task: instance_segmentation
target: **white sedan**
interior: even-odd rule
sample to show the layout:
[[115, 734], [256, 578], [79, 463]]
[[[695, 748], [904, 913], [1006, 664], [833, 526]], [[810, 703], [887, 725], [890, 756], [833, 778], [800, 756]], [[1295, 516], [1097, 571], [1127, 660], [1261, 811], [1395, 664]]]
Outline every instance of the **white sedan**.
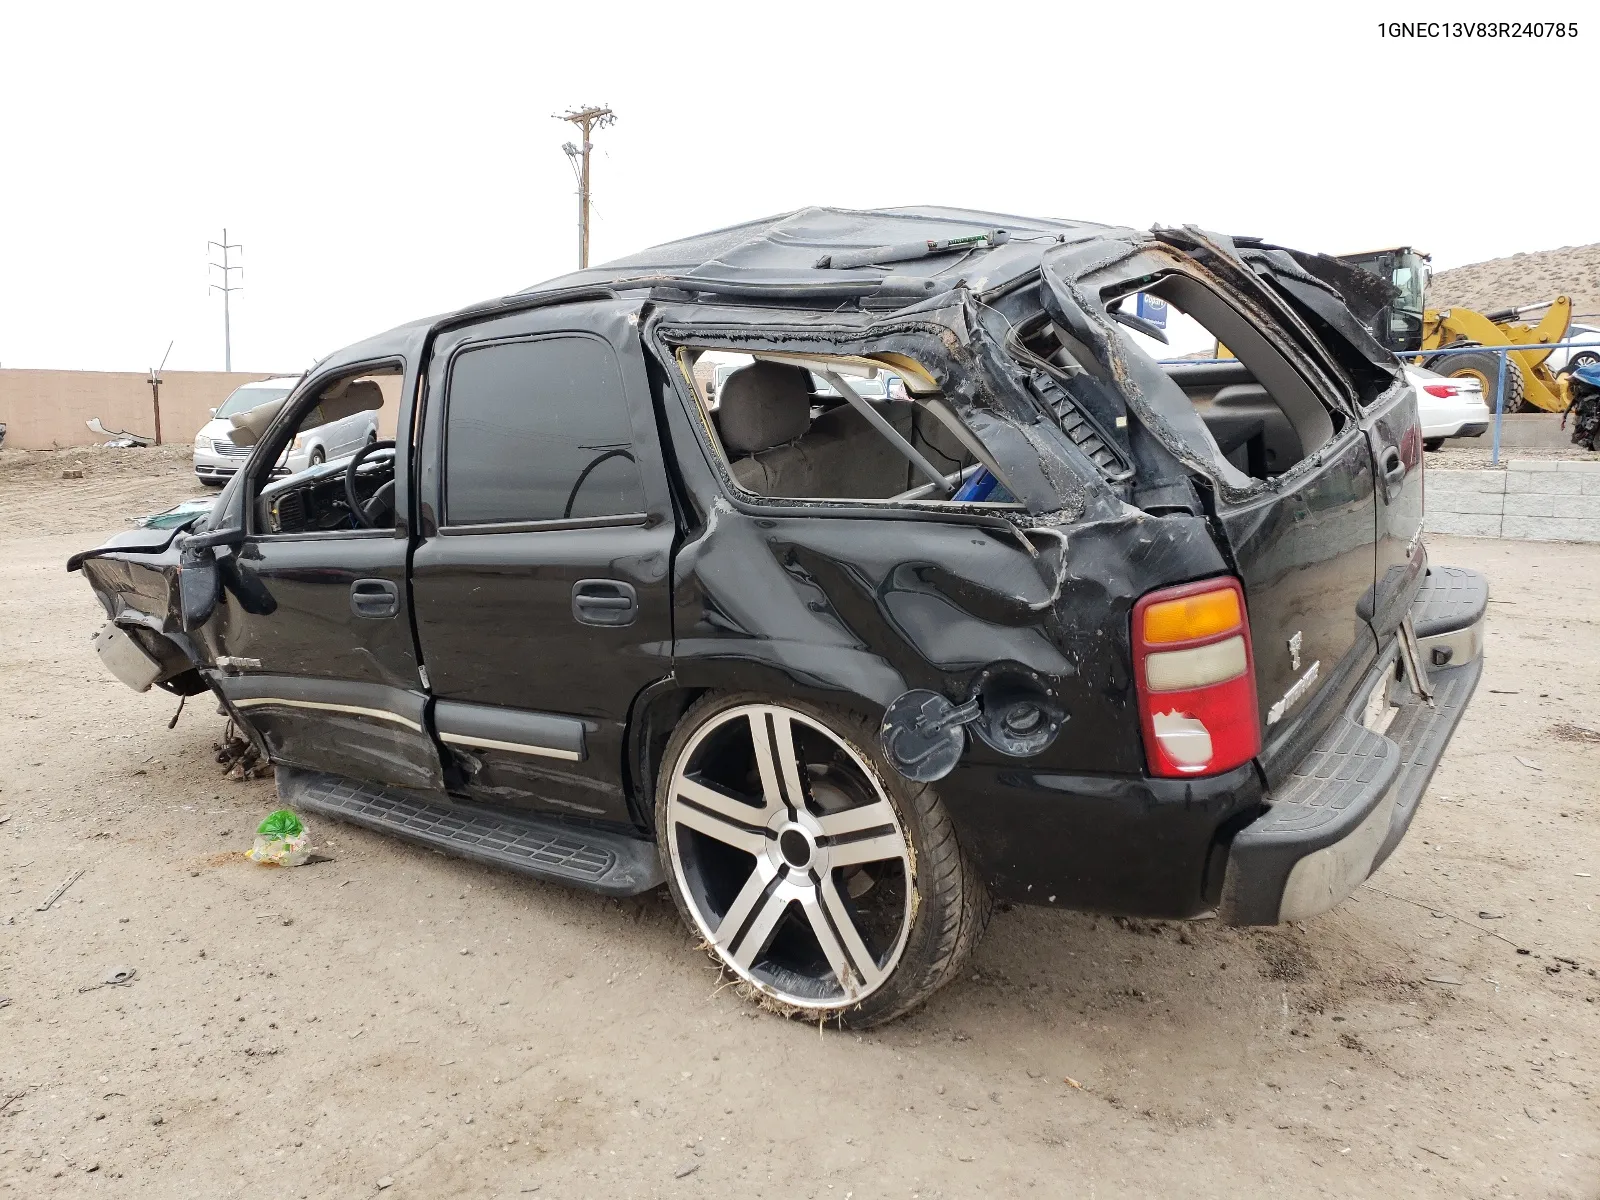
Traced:
[[1492, 417], [1479, 382], [1472, 377], [1445, 377], [1427, 369], [1406, 365], [1403, 370], [1416, 392], [1425, 450], [1441, 449], [1446, 438], [1480, 436], [1488, 430]]
[[1588, 325], [1571, 324], [1562, 342], [1584, 343], [1568, 349], [1552, 350], [1545, 364], [1554, 375], [1600, 362], [1600, 327]]

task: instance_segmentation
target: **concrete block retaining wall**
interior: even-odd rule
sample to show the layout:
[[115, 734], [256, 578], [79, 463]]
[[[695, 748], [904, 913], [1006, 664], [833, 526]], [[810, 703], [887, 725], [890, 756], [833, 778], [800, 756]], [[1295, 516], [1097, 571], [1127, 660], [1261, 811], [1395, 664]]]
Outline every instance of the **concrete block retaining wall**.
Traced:
[[1424, 529], [1430, 533], [1523, 540], [1600, 542], [1600, 461], [1540, 460], [1511, 460], [1505, 470], [1426, 470]]
[[[1530, 413], [1502, 414], [1501, 450], [1559, 450], [1571, 447], [1570, 428], [1563, 428], [1561, 413]], [[1446, 446], [1477, 449], [1487, 447], [1493, 442], [1492, 412], [1490, 429], [1480, 435], [1469, 438], [1453, 438], [1446, 441]]]

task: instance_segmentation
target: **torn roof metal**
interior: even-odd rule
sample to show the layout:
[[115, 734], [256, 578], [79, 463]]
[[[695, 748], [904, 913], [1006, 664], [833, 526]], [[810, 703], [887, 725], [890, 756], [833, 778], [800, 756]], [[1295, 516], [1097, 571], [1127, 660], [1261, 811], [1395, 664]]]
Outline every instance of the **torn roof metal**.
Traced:
[[[879, 289], [887, 275], [950, 285], [963, 280], [973, 292], [986, 292], [1036, 270], [1045, 251], [1063, 243], [1094, 241], [1148, 241], [1149, 235], [1129, 228], [943, 207], [915, 207], [875, 210], [810, 207], [662, 244], [524, 289], [521, 297], [586, 286], [644, 286], [673, 279], [749, 286], [757, 296], [765, 288], [815, 289], [818, 295]], [[913, 260], [827, 270], [816, 265], [823, 256], [849, 257], [849, 252], [971, 236], [1004, 229], [1010, 237], [998, 245], [981, 244]]]

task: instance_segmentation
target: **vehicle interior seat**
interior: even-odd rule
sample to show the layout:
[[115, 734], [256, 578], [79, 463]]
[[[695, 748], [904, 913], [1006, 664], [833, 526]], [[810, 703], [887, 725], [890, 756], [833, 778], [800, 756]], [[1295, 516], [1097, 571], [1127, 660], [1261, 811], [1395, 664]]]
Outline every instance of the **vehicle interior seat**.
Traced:
[[747, 490], [762, 495], [810, 496], [807, 456], [797, 442], [811, 425], [812, 394], [809, 373], [797, 366], [767, 362], [757, 362], [730, 373], [723, 385], [715, 422], [735, 480]]
[[[758, 362], [730, 373], [723, 385], [715, 421], [736, 482], [759, 495], [838, 499], [886, 499], [921, 482], [904, 456], [851, 405], [843, 402], [811, 418], [816, 400], [809, 371], [790, 364]], [[940, 422], [925, 413], [919, 421], [914, 403], [900, 402], [876, 406], [894, 428], [934, 462], [953, 470], [971, 460], [967, 452]]]
[[1163, 367], [1168, 376], [1184, 390], [1225, 456], [1241, 470], [1258, 479], [1281, 474], [1303, 458], [1306, 452], [1302, 436], [1281, 406], [1242, 362], [1195, 364], [1170, 364]]

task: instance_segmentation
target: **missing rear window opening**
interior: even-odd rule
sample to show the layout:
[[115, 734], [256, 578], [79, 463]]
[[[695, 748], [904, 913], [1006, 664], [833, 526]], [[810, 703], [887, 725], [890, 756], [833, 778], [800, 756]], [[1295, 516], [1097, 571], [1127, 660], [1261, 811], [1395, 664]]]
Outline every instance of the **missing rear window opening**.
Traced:
[[[1185, 392], [1229, 463], [1258, 480], [1282, 474], [1329, 442], [1344, 422], [1344, 414], [1330, 407], [1271, 339], [1255, 324], [1210, 288], [1185, 274], [1171, 273], [1143, 289], [1143, 294], [1165, 302], [1168, 312], [1167, 345], [1140, 328], [1132, 294], [1108, 298], [1107, 310], [1123, 327], [1118, 332], [1127, 344], [1157, 359], [1167, 376]], [[1225, 358], [1223, 362], [1186, 362], [1174, 352], [1190, 358]]]
[[738, 487], [761, 497], [812, 500], [942, 501], [1010, 503], [1004, 489], [978, 497], [969, 486], [984, 470], [977, 443], [945, 405], [931, 377], [911, 363], [896, 371], [880, 361], [852, 356], [799, 356], [765, 352], [697, 351], [685, 348], [679, 354], [708, 426]]

